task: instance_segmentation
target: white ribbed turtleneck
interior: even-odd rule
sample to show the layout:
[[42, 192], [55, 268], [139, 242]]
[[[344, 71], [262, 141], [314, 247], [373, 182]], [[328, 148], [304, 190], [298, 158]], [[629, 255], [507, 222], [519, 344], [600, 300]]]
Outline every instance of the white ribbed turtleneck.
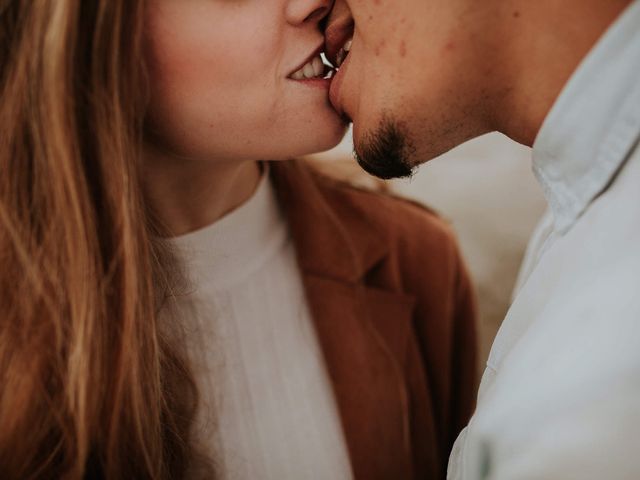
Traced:
[[308, 307], [291, 237], [266, 171], [256, 191], [245, 204], [215, 223], [198, 231], [171, 239], [183, 263], [190, 282], [189, 293], [177, 302], [175, 314], [189, 329], [189, 343], [201, 399], [196, 434], [218, 465], [220, 478], [253, 480], [352, 479], [348, 454], [331, 385]]

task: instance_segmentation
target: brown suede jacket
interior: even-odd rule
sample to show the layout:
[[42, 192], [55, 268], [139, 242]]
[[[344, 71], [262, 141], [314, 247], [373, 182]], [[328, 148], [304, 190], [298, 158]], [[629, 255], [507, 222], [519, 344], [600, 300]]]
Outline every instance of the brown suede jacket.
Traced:
[[469, 419], [474, 406], [476, 379], [475, 303], [472, 288], [451, 229], [431, 211], [410, 202], [353, 188], [320, 175], [301, 161], [271, 163], [271, 176], [288, 219], [296, 248], [308, 299], [338, 404], [355, 478], [361, 480], [444, 479], [449, 451], [457, 435]]

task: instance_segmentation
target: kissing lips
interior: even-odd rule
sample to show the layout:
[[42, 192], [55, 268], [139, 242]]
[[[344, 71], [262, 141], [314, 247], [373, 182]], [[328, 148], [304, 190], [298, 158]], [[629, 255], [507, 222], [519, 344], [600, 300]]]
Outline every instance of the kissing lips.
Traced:
[[352, 121], [345, 112], [342, 97], [342, 90], [344, 79], [347, 73], [350, 62], [350, 55], [348, 55], [334, 77], [331, 84], [329, 94], [330, 101], [333, 107], [339, 115], [343, 117], [348, 124]]
[[344, 58], [339, 58], [340, 50], [348, 51], [350, 48], [343, 48], [350, 45], [350, 40], [354, 37], [355, 23], [350, 11], [344, 3], [339, 1], [329, 17], [328, 23], [325, 30], [325, 52], [328, 59], [332, 64], [338, 66]]
[[291, 80], [300, 81], [327, 80], [331, 78], [333, 74], [333, 69], [328, 67], [322, 60], [322, 54], [323, 46], [320, 46], [295, 69], [287, 78]]
[[341, 92], [350, 61], [350, 53], [354, 36], [355, 26], [353, 18], [348, 9], [343, 9], [330, 17], [329, 22], [325, 31], [325, 50], [328, 60], [337, 67], [337, 72], [332, 81], [330, 89], [330, 100], [335, 110], [346, 119]]

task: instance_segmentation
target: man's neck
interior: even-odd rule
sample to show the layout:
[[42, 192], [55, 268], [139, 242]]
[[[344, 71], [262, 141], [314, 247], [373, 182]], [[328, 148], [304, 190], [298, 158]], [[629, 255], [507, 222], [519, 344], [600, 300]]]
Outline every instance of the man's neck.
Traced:
[[583, 60], [605, 32], [633, 0], [568, 0], [560, 2], [553, 0], [541, 0], [534, 2], [527, 0], [516, 0], [505, 3], [501, 19], [507, 33], [504, 52], [502, 77], [506, 82], [499, 87], [504, 94], [497, 99], [495, 122], [497, 129], [511, 138], [525, 145], [532, 146], [543, 122], [563, 88]]
[[176, 236], [197, 230], [213, 223], [245, 203], [255, 191], [260, 180], [261, 172], [259, 163], [255, 161], [237, 162], [209, 161], [180, 158], [166, 154], [152, 148], [147, 148], [145, 154], [145, 177], [144, 181], [147, 198], [169, 235]]

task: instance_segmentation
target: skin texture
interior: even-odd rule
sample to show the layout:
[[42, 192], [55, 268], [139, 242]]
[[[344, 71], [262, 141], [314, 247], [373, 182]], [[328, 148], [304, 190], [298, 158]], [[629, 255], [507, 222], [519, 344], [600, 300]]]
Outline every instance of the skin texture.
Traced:
[[[362, 165], [371, 173], [386, 177], [410, 174], [412, 168], [435, 157], [468, 140], [491, 131], [500, 131], [518, 142], [531, 146], [543, 121], [566, 82], [589, 50], [631, 0], [543, 0], [532, 2], [525, 0], [378, 0], [337, 0], [327, 31], [328, 44], [333, 36], [332, 26], [339, 24], [342, 17], [352, 14], [355, 24], [353, 46], [337, 80], [332, 99], [337, 109], [353, 120], [355, 148]], [[391, 145], [391, 149], [385, 153], [384, 145]], [[396, 137], [391, 143], [388, 132]]]
[[259, 178], [259, 161], [286, 159], [328, 149], [338, 143], [344, 134], [345, 125], [332, 108], [327, 97], [328, 85], [322, 86], [292, 80], [287, 77], [301, 66], [325, 41], [319, 25], [332, 6], [331, 0], [149, 0], [146, 13], [145, 52], [151, 92], [146, 121], [145, 164], [148, 195], [166, 226], [173, 234], [185, 233], [209, 224], [246, 201], [255, 189]]

